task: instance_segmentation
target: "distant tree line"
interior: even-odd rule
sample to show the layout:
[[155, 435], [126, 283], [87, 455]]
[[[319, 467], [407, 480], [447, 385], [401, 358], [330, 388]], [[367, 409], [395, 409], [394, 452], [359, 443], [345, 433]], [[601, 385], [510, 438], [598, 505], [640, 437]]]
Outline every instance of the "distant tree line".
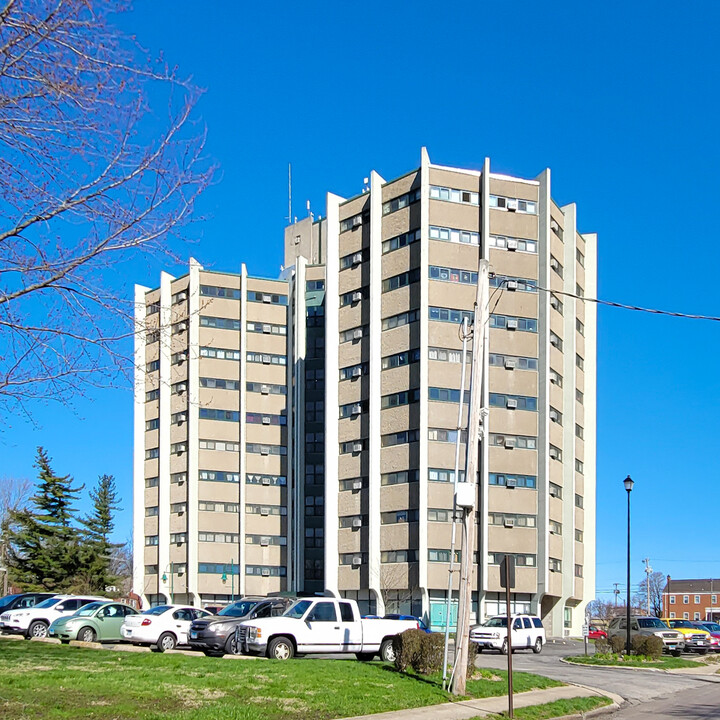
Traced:
[[7, 507], [0, 521], [0, 531], [3, 560], [10, 583], [27, 591], [78, 592], [103, 593], [107, 587], [117, 585], [121, 579], [115, 572], [118, 567], [118, 555], [122, 559], [122, 545], [111, 541], [115, 514], [119, 508], [115, 481], [113, 475], [101, 475], [90, 493], [92, 509], [89, 515], [79, 516], [74, 506], [84, 486], [75, 484], [71, 475], [59, 476], [52, 470], [50, 457], [41, 446], [37, 451], [35, 466], [38, 470], [38, 480], [34, 494], [23, 502], [19, 499], [14, 507]]

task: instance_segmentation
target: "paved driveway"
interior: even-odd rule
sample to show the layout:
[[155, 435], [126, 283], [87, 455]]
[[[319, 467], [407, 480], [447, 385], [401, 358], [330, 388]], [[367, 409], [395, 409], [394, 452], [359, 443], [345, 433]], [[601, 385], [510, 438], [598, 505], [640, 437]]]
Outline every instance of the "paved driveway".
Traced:
[[[720, 715], [720, 676], [709, 676], [678, 675], [646, 670], [633, 670], [573, 665], [562, 663], [561, 657], [583, 654], [583, 643], [569, 640], [567, 643], [548, 643], [538, 655], [526, 650], [519, 651], [513, 654], [513, 669], [535, 673], [563, 681], [614, 692], [634, 704], [670, 697], [676, 693], [708, 688], [718, 699], [717, 719]], [[507, 657], [486, 651], [477, 656], [477, 667], [507, 669]]]

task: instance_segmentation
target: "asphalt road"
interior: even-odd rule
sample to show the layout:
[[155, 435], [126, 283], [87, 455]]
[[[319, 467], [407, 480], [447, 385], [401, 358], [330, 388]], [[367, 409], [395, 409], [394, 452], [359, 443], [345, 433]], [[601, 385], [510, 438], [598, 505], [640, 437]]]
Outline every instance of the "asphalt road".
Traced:
[[[569, 640], [567, 643], [548, 643], [538, 655], [527, 649], [513, 653], [513, 669], [535, 673], [563, 681], [591, 687], [615, 693], [633, 704], [651, 702], [681, 695], [689, 698], [700, 689], [715, 696], [715, 715], [697, 716], [720, 718], [720, 676], [702, 676], [678, 675], [646, 670], [641, 671], [566, 664], [561, 662], [562, 657], [583, 654], [583, 643]], [[507, 669], [507, 657], [496, 653], [486, 651], [477, 656], [477, 667]], [[680, 713], [669, 717], [686, 717]], [[621, 713], [618, 718], [626, 718]]]
[[610, 720], [717, 720], [720, 716], [720, 687], [716, 684], [708, 684], [704, 686], [673, 693], [668, 697], [636, 705], [627, 706], [612, 714], [604, 716]]

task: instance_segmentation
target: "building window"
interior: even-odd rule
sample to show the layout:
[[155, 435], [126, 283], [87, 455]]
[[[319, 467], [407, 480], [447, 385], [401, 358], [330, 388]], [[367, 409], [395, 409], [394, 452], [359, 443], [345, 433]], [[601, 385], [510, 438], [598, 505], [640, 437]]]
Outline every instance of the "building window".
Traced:
[[179, 545], [187, 543], [187, 532], [181, 532], [177, 533], [170, 533], [170, 543]]
[[497, 393], [490, 393], [489, 397], [490, 401], [490, 406], [515, 410], [537, 411], [537, 399], [533, 397], [514, 395], [508, 395]]
[[405, 247], [414, 242], [420, 240], [421, 235], [421, 231], [417, 229], [392, 238], [382, 242], [382, 253], [384, 254]]
[[584, 439], [584, 429], [581, 425], [577, 424], [575, 426], [575, 433], [576, 437], [580, 439]]
[[411, 283], [418, 282], [420, 278], [420, 272], [419, 268], [414, 268], [414, 269], [404, 272], [386, 279], [382, 281], [382, 292], [385, 293], [410, 285]]
[[157, 535], [152, 535], [150, 536], [145, 536], [145, 546], [158, 546], [159, 544], [159, 536]]
[[407, 391], [403, 391], [396, 393], [386, 395], [381, 397], [381, 409], [386, 409], [405, 405], [419, 401], [419, 389], [412, 389]]
[[688, 603], [689, 605], [689, 597], [688, 595], [684, 595], [683, 598], [683, 604], [687, 605]]
[[227, 482], [240, 482], [240, 477], [239, 473], [219, 471], [199, 470], [199, 480], [204, 481]]
[[700, 612], [694, 612], [694, 621], [699, 621], [701, 620], [701, 616]]
[[553, 271], [562, 278], [564, 273], [562, 264], [552, 255], [550, 257], [550, 266]]
[[568, 607], [564, 607], [564, 628], [572, 628], [572, 608]]
[[229, 533], [218, 533], [198, 532], [198, 542], [221, 543], [239, 543], [239, 534]]
[[583, 322], [576, 318], [576, 329], [578, 333], [582, 336], [584, 336], [584, 326]]
[[561, 486], [553, 482], [549, 482], [549, 493], [550, 497], [553, 497], [558, 499], [562, 499], [563, 495], [563, 490]]
[[550, 533], [557, 535], [562, 535], [562, 525], [559, 521], [549, 520], [549, 527]]
[[711, 604], [714, 605], [717, 603], [717, 595], [712, 595], [711, 598]]
[[287, 455], [287, 447], [282, 445], [270, 445], [258, 443], [246, 443], [246, 452], [251, 454], [270, 455], [274, 455], [283, 456]]
[[288, 305], [288, 299], [286, 295], [276, 294], [271, 293], [250, 291], [248, 294], [248, 301], [253, 302], [281, 305]]
[[493, 328], [511, 330], [537, 333], [537, 319], [531, 318], [518, 317], [492, 314], [490, 317], [490, 327]]
[[360, 327], [351, 328], [340, 333], [340, 343], [353, 342], [361, 339], [365, 335], [367, 334], [367, 326], [358, 326]]
[[382, 321], [382, 330], [385, 331], [406, 325], [419, 320], [419, 310], [415, 309], [385, 318]]
[[149, 304], [147, 307], [146, 315], [151, 315], [159, 312], [160, 308], [160, 302], [159, 300]]
[[433, 240], [478, 246], [479, 244], [479, 233], [463, 230], [444, 227], [429, 226], [429, 238]]
[[[519, 369], [522, 370], [532, 370], [536, 371], [538, 368], [538, 362], [537, 358], [523, 357], [493, 353], [489, 353], [489, 366], [502, 367], [511, 370]], [[471, 358], [467, 360], [470, 362]]]
[[524, 278], [500, 275], [492, 273], [489, 278], [489, 286], [495, 288], [499, 288], [511, 291], [517, 291], [535, 293], [537, 292], [537, 281]]
[[474, 271], [452, 268], [436, 266], [429, 266], [429, 279], [446, 282], [462, 284], [468, 284], [477, 285], [478, 273]]
[[160, 366], [160, 362], [159, 360], [155, 360], [148, 363], [147, 362], [146, 368], [146, 372], [149, 372], [147, 373], [158, 371]]
[[284, 476], [256, 474], [246, 474], [246, 484], [253, 485], [278, 486], [287, 486], [287, 478]]
[[671, 612], [670, 613], [670, 618], [674, 618], [676, 617], [676, 613], [673, 611]]
[[[428, 390], [428, 397], [429, 401], [456, 403], [460, 403], [460, 390], [452, 388], [444, 388], [430, 387]], [[470, 397], [470, 391], [466, 389], [463, 399], [463, 403], [469, 403]]]
[[[428, 562], [437, 562], [450, 563], [450, 550], [440, 549], [428, 549]], [[455, 550], [455, 562], [460, 562], [460, 550]]]
[[246, 565], [245, 572], [246, 576], [280, 577], [285, 577], [287, 572], [286, 566], [266, 566]]
[[159, 513], [159, 507], [157, 506], [150, 506], [145, 508], [145, 517], [157, 517]]
[[576, 401], [580, 404], [584, 404], [584, 393], [578, 389], [576, 389], [575, 393], [576, 397]]
[[[454, 470], [435, 468], [428, 468], [428, 480], [431, 482], [439, 482], [454, 483], [455, 475]], [[465, 476], [464, 471], [459, 471], [458, 481], [463, 483]]]
[[510, 212], [514, 212], [530, 214], [537, 214], [537, 203], [533, 201], [516, 198], [505, 197], [505, 196], [490, 195], [489, 200], [489, 206], [492, 208], [503, 209]]
[[385, 473], [381, 475], [381, 485], [386, 486], [416, 482], [419, 480], [419, 472], [416, 470], [404, 470], [395, 472]]
[[579, 248], [576, 248], [576, 257], [578, 264], [582, 267], [586, 266], [585, 265], [585, 257], [584, 255]]
[[151, 449], [146, 449], [145, 454], [145, 459], [148, 460], [155, 459], [159, 458], [159, 448], [149, 448]]
[[362, 212], [355, 215], [340, 221], [339, 232], [341, 233], [349, 231], [362, 226], [363, 221], [367, 219], [363, 217], [363, 213]]
[[694, 604], [700, 604], [701, 600], [700, 595], [695, 595], [694, 598]]
[[394, 524], [414, 522], [418, 521], [418, 509], [402, 509], [402, 510], [383, 512], [380, 514], [381, 520], [381, 524]]
[[202, 285], [200, 287], [200, 295], [203, 296], [234, 299], [241, 300], [241, 291], [238, 289], [212, 286]]
[[509, 449], [531, 449], [535, 450], [537, 447], [537, 438], [533, 436], [510, 435], [504, 434], [490, 433], [490, 446], [497, 446]]
[[381, 363], [382, 370], [393, 369], [391, 368], [402, 367], [419, 361], [420, 357], [420, 349], [411, 349], [413, 350], [404, 351], [391, 355], [383, 357]]
[[675, 595], [670, 595], [670, 604], [675, 604], [676, 600], [675, 599]]
[[551, 383], [556, 385], [561, 388], [563, 385], [563, 377], [558, 372], [551, 368], [549, 370], [549, 378]]
[[488, 563], [492, 565], [500, 565], [507, 554], [514, 556], [515, 560], [516, 566], [521, 567], [536, 567], [536, 555], [532, 554], [522, 554], [499, 552], [490, 552], [488, 555]]
[[584, 291], [582, 287], [578, 284], [576, 284], [576, 294], [578, 298], [584, 298]]
[[683, 619], [689, 619], [689, 614], [688, 612], [684, 612], [683, 615]]
[[236, 391], [239, 390], [240, 383], [236, 380], [225, 379], [221, 378], [208, 378], [200, 377], [200, 387], [216, 389], [224, 389]]
[[306, 291], [308, 292], [319, 291], [324, 290], [325, 286], [325, 281], [321, 279], [322, 280], [306, 280]]
[[219, 329], [240, 330], [241, 328], [241, 324], [239, 320], [227, 318], [200, 316], [200, 326]]
[[[364, 249], [344, 256], [340, 258], [340, 270], [342, 270], [354, 267], [358, 267], [360, 264], [369, 260], [369, 249]], [[323, 283], [323, 288], [318, 289], [324, 289], [324, 281]]]
[[578, 354], [576, 354], [576, 365], [579, 369], [584, 370], [584, 359]]
[[202, 419], [235, 422], [240, 422], [240, 413], [236, 411], [223, 410], [210, 408], [199, 408], [199, 418]]
[[363, 439], [358, 439], [354, 440], [339, 443], [339, 450], [340, 454], [354, 454], [362, 452], [365, 448], [367, 442]]
[[199, 449], [220, 451], [225, 452], [240, 452], [240, 445], [238, 442], [226, 441], [218, 441], [206, 439], [199, 439]]
[[199, 511], [208, 512], [216, 512], [239, 513], [239, 505], [236, 503], [225, 503], [201, 501], [198, 504]]
[[528, 515], [508, 513], [489, 513], [488, 517], [488, 521], [490, 525], [510, 527], [527, 527], [532, 528], [536, 527], [536, 515]]
[[[276, 384], [268, 384], [253, 382], [246, 382], [246, 388], [247, 392], [266, 394], [270, 394], [287, 395], [287, 386]], [[230, 389], [237, 389], [235, 388], [227, 388]], [[201, 383], [202, 385], [202, 378]]]
[[562, 302], [554, 293], [550, 293], [549, 301], [552, 308], [559, 312], [560, 316], [564, 314], [564, 307]]
[[562, 562], [560, 559], [549, 557], [549, 570], [552, 572], [562, 572]]
[[579, 564], [575, 564], [575, 577], [582, 578], [583, 576], [583, 566]]
[[474, 313], [471, 311], [459, 310], [447, 308], [433, 307], [429, 307], [429, 319], [434, 321], [447, 322], [459, 324], [462, 323], [463, 319], [467, 318], [469, 324], [472, 324], [474, 317]]
[[562, 352], [563, 348], [563, 343], [562, 339], [557, 334], [552, 331], [551, 330], [549, 334], [550, 344], [557, 349]]
[[151, 488], [158, 487], [159, 483], [159, 477], [155, 476], [155, 477], [146, 478], [145, 481], [145, 487], [147, 488]]
[[246, 358], [249, 363], [258, 363], [268, 365], [276, 365], [285, 366], [287, 363], [287, 356], [283, 355], [252, 352], [248, 352]]
[[239, 360], [242, 358], [239, 350], [235, 350], [209, 347], [200, 347], [200, 357], [216, 359]]
[[[453, 429], [435, 428], [428, 428], [428, 439], [432, 441], [450, 443], [456, 443], [458, 438], [458, 430]], [[460, 433], [460, 439], [462, 443], [467, 443], [467, 431], [463, 429]]]
[[381, 437], [381, 447], [390, 447], [419, 441], [419, 430], [415, 429], [410, 430], [402, 431], [394, 433], [384, 434]]
[[562, 462], [562, 449], [552, 444], [550, 444], [549, 447], [549, 454], [548, 452], [550, 458], [557, 461]]
[[528, 488], [535, 489], [537, 484], [537, 480], [536, 476], [519, 475], [511, 474], [503, 474], [491, 472], [489, 475], [489, 485], [494, 486], [502, 486], [510, 488], [518, 487], [519, 488]]
[[580, 494], [575, 494], [575, 506], [582, 509], [584, 506], [584, 501], [583, 496], [579, 495]]
[[159, 418], [155, 418], [150, 420], [146, 421], [146, 431], [150, 431], [155, 430], [159, 428]]
[[562, 413], [553, 407], [551, 405], [549, 408], [549, 417], [550, 421], [562, 426], [563, 422], [562, 421]]
[[580, 543], [584, 542], [584, 535], [583, 531], [579, 529], [575, 529], [575, 541]]
[[246, 422], [249, 424], [257, 424], [275, 426], [285, 426], [287, 423], [287, 416], [279, 414], [247, 413], [246, 414]]
[[341, 308], [359, 303], [363, 300], [367, 299], [368, 293], [367, 288], [359, 288], [340, 295], [339, 305]]
[[279, 335], [283, 336], [287, 335], [287, 326], [283, 325], [269, 323], [255, 322], [248, 322], [246, 327], [248, 332], [254, 333]]
[[[285, 506], [273, 505], [245, 504], [245, 510], [246, 514], [256, 514], [266, 516], [283, 516], [287, 515], [287, 509]], [[311, 495], [309, 499], [313, 499]]]
[[576, 458], [575, 461], [575, 469], [578, 473], [583, 474], [584, 474], [584, 463], [580, 460]]
[[146, 392], [146, 402], [150, 402], [159, 399], [159, 389], [156, 389]]
[[339, 487], [340, 491], [358, 491], [368, 486], [368, 477], [357, 477], [355, 478], [345, 479], [339, 481]]
[[479, 205], [479, 193], [476, 192], [437, 186], [431, 186], [429, 195], [430, 199], [441, 200], [450, 202], [474, 205]]
[[416, 189], [383, 203], [382, 210], [383, 215], [387, 215], [408, 206], [413, 203], [420, 200], [421, 194], [420, 188], [416, 188]]
[[510, 251], [517, 251], [531, 253], [537, 253], [537, 242], [533, 240], [506, 236], [490, 235], [489, 240], [489, 246]]

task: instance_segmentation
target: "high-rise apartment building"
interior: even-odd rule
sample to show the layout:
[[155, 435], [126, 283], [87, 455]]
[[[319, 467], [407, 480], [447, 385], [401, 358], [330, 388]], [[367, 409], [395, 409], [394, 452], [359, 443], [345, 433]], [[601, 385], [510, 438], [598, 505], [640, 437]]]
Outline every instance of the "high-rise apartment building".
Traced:
[[594, 596], [596, 307], [581, 300], [596, 293], [596, 236], [577, 232], [575, 205], [560, 207], [551, 199], [548, 169], [533, 181], [491, 173], [488, 160], [481, 171], [433, 165], [423, 150], [421, 167], [388, 183], [373, 171], [363, 192], [347, 200], [328, 193], [325, 218], [307, 218], [285, 229], [286, 269], [277, 281], [207, 272], [193, 262], [188, 276], [175, 280], [163, 274], [159, 290], [138, 289], [135, 484], [136, 589], [152, 602], [171, 597], [198, 603], [228, 599], [234, 594], [326, 590], [357, 599], [367, 612], [400, 611], [422, 614], [435, 627], [444, 624], [451, 532], [456, 441], [459, 437], [464, 468], [467, 412], [458, 431], [462, 363], [460, 329], [464, 317], [472, 327], [480, 259], [489, 261], [488, 351], [481, 360], [486, 380], [474, 544], [473, 611], [479, 618], [502, 610], [498, 560], [512, 552], [518, 567], [513, 609], [541, 614], [553, 635], [580, 631], [585, 603]]

